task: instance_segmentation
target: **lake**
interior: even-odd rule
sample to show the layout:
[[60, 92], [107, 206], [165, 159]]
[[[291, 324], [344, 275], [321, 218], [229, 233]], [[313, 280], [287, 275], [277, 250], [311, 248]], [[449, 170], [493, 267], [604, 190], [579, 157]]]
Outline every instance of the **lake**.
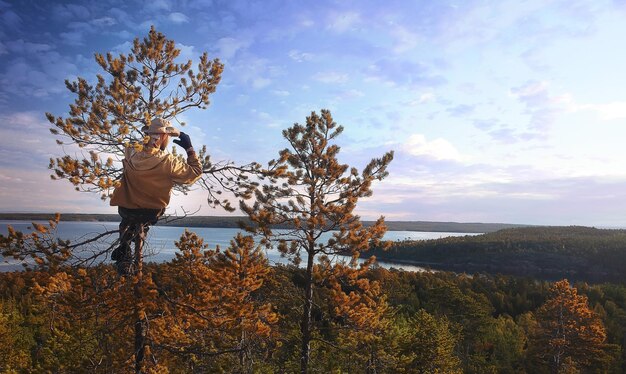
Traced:
[[[146, 261], [163, 262], [168, 261], [174, 258], [174, 254], [177, 249], [174, 245], [184, 231], [185, 227], [153, 226], [149, 231], [146, 249]], [[87, 239], [104, 232], [118, 229], [118, 223], [114, 222], [59, 222], [57, 236], [62, 239], [79, 240]], [[211, 249], [218, 245], [223, 248], [227, 248], [232, 238], [241, 230], [233, 228], [208, 228], [197, 227], [188, 229], [201, 236]], [[393, 241], [434, 239], [452, 236], [479, 235], [474, 234], [447, 232], [388, 231], [383, 239]], [[6, 235], [8, 231], [7, 226], [11, 225], [14, 229], [24, 232], [29, 232], [31, 223], [27, 221], [0, 221], [0, 234]], [[287, 263], [287, 259], [281, 257], [277, 250], [269, 249], [266, 254], [270, 264]], [[386, 268], [392, 267], [408, 271], [423, 271], [424, 269], [420, 267], [402, 264], [384, 263], [380, 262], [379, 265]], [[4, 262], [0, 264], [0, 271], [10, 271], [16, 269], [15, 264], [9, 264]], [[102, 246], [107, 244], [102, 242], [87, 249], [107, 248]], [[111, 242], [117, 238], [117, 233], [107, 238], [107, 242]]]

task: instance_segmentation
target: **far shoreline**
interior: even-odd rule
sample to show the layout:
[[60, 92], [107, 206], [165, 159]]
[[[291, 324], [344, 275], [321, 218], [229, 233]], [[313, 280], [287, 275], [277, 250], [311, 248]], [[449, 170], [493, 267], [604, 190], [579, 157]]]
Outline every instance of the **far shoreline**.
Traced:
[[[532, 225], [502, 223], [456, 222], [412, 221], [399, 221], [385, 220], [388, 231], [448, 232], [463, 233], [486, 233], [508, 228], [525, 227]], [[167, 226], [186, 227], [229, 228], [240, 228], [240, 222], [248, 222], [247, 216], [190, 216], [178, 218], [171, 215], [169, 222], [159, 222], [159, 225]], [[61, 213], [61, 221], [68, 222], [120, 222], [120, 217], [116, 214], [95, 214], [73, 213]], [[0, 213], [0, 220], [21, 221], [46, 221], [54, 218], [55, 213]], [[363, 224], [367, 226], [374, 225], [374, 221], [363, 220]]]

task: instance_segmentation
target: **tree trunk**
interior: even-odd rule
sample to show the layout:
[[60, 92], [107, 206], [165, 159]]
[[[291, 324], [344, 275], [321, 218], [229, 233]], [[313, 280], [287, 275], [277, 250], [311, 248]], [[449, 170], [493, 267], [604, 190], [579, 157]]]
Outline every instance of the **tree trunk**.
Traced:
[[138, 230], [137, 237], [135, 241], [135, 272], [136, 282], [134, 286], [134, 301], [135, 337], [134, 341], [135, 361], [135, 373], [140, 374], [144, 373], [144, 362], [146, 343], [147, 328], [145, 318], [145, 312], [142, 297], [142, 291], [143, 275], [142, 270], [143, 260], [144, 228], [142, 224]]
[[[626, 373], [626, 332], [623, 333], [622, 344], [622, 371]], [[626, 323], [626, 319], [624, 319], [625, 321]]]
[[[242, 329], [239, 344], [239, 349], [240, 349], [238, 353], [239, 359], [239, 363], [240, 367], [238, 372], [242, 373], [246, 373], [251, 372], [246, 366], [247, 362], [246, 361], [246, 350], [245, 352], [246, 338], [245, 331], [246, 330]], [[241, 320], [237, 323], [241, 326], [243, 326], [243, 320]]]
[[376, 354], [373, 348], [370, 352], [370, 356], [368, 360], [366, 371], [367, 374], [377, 374], [377, 361]]
[[307, 265], [305, 281], [305, 297], [303, 314], [301, 324], [302, 341], [301, 350], [301, 374], [307, 374], [310, 354], [311, 328], [311, 313], [313, 301], [313, 277], [312, 275], [314, 259], [314, 243], [309, 245], [308, 252]]

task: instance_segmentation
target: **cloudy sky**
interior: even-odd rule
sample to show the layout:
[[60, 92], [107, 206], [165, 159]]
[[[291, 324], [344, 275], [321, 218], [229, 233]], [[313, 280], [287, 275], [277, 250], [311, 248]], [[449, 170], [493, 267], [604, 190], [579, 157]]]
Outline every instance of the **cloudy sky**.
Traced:
[[[362, 168], [370, 159], [392, 149], [397, 153], [387, 179], [375, 185], [374, 196], [360, 203], [359, 213], [369, 220], [382, 214], [390, 220], [472, 221], [566, 225], [626, 226], [626, 47], [626, 2], [601, 0], [533, 1], [332, 1], [160, 0], [136, 1], [107, 0], [87, 1], [0, 1], [0, 212], [116, 212], [96, 195], [74, 192], [66, 181], [50, 181], [47, 160], [64, 153], [49, 134], [44, 112], [65, 116], [73, 99], [62, 82], [81, 76], [93, 82], [99, 71], [92, 56], [96, 52], [127, 52], [134, 37], [144, 37], [152, 25], [178, 43], [183, 59], [196, 59], [204, 51], [226, 63], [223, 78], [208, 110], [185, 113], [180, 119], [190, 124], [185, 128], [196, 145], [207, 144], [213, 159], [267, 162], [286, 146], [280, 131], [325, 107], [346, 130], [339, 140], [341, 161]], [[199, 209], [201, 214], [223, 215], [207, 207], [200, 189], [187, 196], [174, 196], [170, 210]]]

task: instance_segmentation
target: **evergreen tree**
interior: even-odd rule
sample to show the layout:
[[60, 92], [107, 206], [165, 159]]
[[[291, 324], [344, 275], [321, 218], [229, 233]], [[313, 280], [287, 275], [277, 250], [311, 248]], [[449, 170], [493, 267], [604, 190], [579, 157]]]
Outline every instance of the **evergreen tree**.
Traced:
[[399, 354], [403, 356], [405, 363], [401, 367], [404, 372], [419, 373], [461, 373], [461, 362], [454, 352], [456, 346], [459, 342], [459, 334], [455, 333], [448, 320], [444, 317], [439, 319], [421, 309], [413, 317], [408, 320], [409, 329], [404, 331], [404, 335], [399, 338]]
[[[393, 157], [393, 153], [389, 152], [379, 159], [373, 159], [359, 176], [357, 169], [340, 163], [337, 158], [340, 148], [331, 142], [343, 131], [343, 127], [337, 125], [328, 110], [322, 110], [320, 115], [314, 112], [306, 120], [305, 125], [295, 124], [282, 132], [290, 147], [280, 151], [278, 159], [270, 162], [266, 175], [271, 182], [255, 190], [256, 200], [252, 206], [242, 202], [241, 207], [255, 225], [249, 230], [261, 235], [268, 246], [275, 243], [282, 254], [291, 258], [294, 263], [299, 263], [303, 254], [306, 267], [304, 283], [304, 299], [301, 318], [301, 342], [300, 365], [302, 374], [308, 372], [312, 334], [311, 318], [313, 305], [314, 275], [314, 266], [318, 256], [350, 255], [355, 266], [360, 253], [369, 249], [371, 244], [379, 243], [386, 229], [382, 217], [371, 227], [364, 227], [358, 216], [353, 213], [359, 199], [372, 195], [371, 186], [373, 181], [383, 179], [387, 174], [386, 170]], [[275, 224], [289, 227], [285, 232], [275, 232]], [[331, 235], [325, 240], [323, 234]]]
[[537, 350], [533, 353], [541, 362], [550, 367], [552, 372], [559, 373], [566, 369], [576, 368], [580, 369], [593, 367], [606, 358], [605, 345], [606, 335], [605, 328], [598, 316], [589, 308], [586, 296], [578, 294], [577, 289], [570, 286], [568, 280], [562, 280], [555, 283], [550, 290], [550, 296], [542, 306], [535, 312], [538, 325], [533, 335], [531, 345]]
[[[123, 158], [125, 147], [140, 149], [149, 138], [140, 130], [156, 116], [177, 121], [177, 116], [192, 108], [205, 109], [209, 104], [209, 96], [214, 93], [221, 78], [223, 66], [218, 59], [210, 61], [206, 52], [201, 56], [196, 71], [192, 70], [192, 61], [177, 62], [180, 52], [174, 41], [152, 28], [143, 40], [135, 39], [129, 54], [96, 54], [95, 59], [105, 75], [98, 74], [95, 85], [80, 77], [74, 82], [66, 81], [67, 89], [77, 97], [70, 106], [69, 115], [65, 118], [46, 113], [47, 118], [52, 125], [51, 132], [58, 136], [57, 142], [87, 151], [88, 157], [67, 154], [50, 160], [49, 166], [53, 171], [52, 179], [66, 179], [78, 190], [100, 193], [103, 199], [107, 198], [111, 189], [119, 184], [123, 171], [119, 161]], [[228, 210], [234, 210], [227, 199], [220, 200], [218, 195], [224, 190], [231, 191], [237, 196], [247, 196], [248, 192], [240, 189], [244, 171], [254, 171], [256, 164], [240, 167], [223, 162], [212, 165], [205, 146], [198, 152], [204, 168], [201, 185], [208, 190], [208, 203], [213, 206], [219, 205]], [[149, 355], [147, 318], [149, 310], [147, 295], [143, 269], [143, 244], [140, 239], [135, 246], [136, 268], [132, 277], [133, 291], [135, 351], [135, 372], [144, 372], [144, 358]], [[183, 192], [189, 187], [178, 186]], [[107, 252], [101, 251], [92, 258]]]
[[17, 308], [14, 302], [10, 300], [4, 301], [0, 298], [0, 372], [10, 373], [15, 372], [24, 372], [32, 366], [30, 351], [34, 346], [35, 342], [31, 334], [29, 334], [28, 327], [25, 323], [25, 318]]
[[267, 261], [261, 250], [249, 236], [237, 235], [226, 250], [208, 250], [202, 239], [193, 233], [186, 231], [176, 245], [180, 251], [172, 262], [165, 265], [165, 270], [155, 276], [161, 298], [159, 317], [152, 322], [154, 346], [181, 357], [186, 364], [205, 371], [254, 372], [255, 362], [251, 357], [266, 346], [278, 317], [270, 304], [256, 298], [257, 291], [262, 286], [270, 271]]
[[384, 338], [391, 322], [388, 313], [389, 308], [384, 294], [378, 281], [368, 279], [366, 276], [370, 266], [375, 258], [371, 257], [369, 261], [356, 268], [343, 264], [324, 264], [320, 267], [326, 270], [320, 274], [329, 287], [330, 305], [333, 309], [331, 314], [337, 322], [339, 332], [337, 340], [341, 348], [352, 353], [348, 363], [353, 369], [348, 371], [356, 371], [368, 373], [378, 373], [388, 366], [388, 353], [385, 349]]

